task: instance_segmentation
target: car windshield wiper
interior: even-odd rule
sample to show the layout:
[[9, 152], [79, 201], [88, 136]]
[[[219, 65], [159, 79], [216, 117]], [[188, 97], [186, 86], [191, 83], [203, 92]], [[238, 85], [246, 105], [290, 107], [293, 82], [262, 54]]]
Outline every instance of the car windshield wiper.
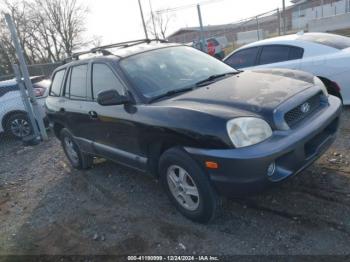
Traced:
[[156, 96], [152, 98], [151, 98], [149, 102], [153, 102], [157, 100], [162, 98], [171, 96], [177, 94], [185, 92], [194, 90], [194, 87], [192, 86], [190, 87], [189, 87], [178, 89], [167, 91], [167, 92], [160, 95]]
[[211, 83], [215, 80], [219, 79], [226, 76], [231, 75], [239, 74], [242, 71], [232, 71], [234, 72], [229, 72], [221, 74], [218, 74], [212, 75], [207, 78], [196, 83], [195, 86], [198, 87], [210, 84]]

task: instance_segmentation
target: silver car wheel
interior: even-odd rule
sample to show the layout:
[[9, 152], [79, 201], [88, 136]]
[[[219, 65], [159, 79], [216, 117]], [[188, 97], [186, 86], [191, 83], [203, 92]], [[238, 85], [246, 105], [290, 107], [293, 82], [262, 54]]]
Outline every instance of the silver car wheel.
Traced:
[[13, 135], [19, 138], [22, 138], [30, 135], [31, 133], [31, 126], [28, 121], [24, 119], [18, 118], [19, 119], [14, 119], [10, 124], [10, 129]]
[[200, 201], [199, 192], [197, 187], [195, 183], [191, 177], [186, 170], [181, 167], [176, 165], [173, 165], [168, 168], [167, 173], [167, 182], [169, 186], [170, 191], [173, 196], [182, 207], [190, 211], [194, 211], [198, 208]]

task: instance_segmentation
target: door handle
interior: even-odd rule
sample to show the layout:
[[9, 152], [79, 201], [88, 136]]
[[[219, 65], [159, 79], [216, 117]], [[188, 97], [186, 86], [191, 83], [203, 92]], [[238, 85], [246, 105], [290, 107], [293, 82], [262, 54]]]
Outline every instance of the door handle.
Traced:
[[89, 111], [89, 114], [88, 112], [90, 119], [97, 119], [98, 118], [98, 114], [94, 111]]

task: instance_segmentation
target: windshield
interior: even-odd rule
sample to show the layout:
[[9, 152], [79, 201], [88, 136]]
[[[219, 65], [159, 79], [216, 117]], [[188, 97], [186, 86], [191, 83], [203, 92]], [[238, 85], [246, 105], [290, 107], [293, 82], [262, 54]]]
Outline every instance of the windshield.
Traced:
[[127, 75], [134, 86], [141, 92], [143, 96], [149, 99], [174, 91], [194, 86], [199, 82], [204, 80], [214, 75], [224, 74], [236, 71], [227, 65], [216, 59], [202, 52], [190, 47], [182, 46], [178, 46], [159, 49], [135, 55], [127, 58], [121, 61], [121, 67]]

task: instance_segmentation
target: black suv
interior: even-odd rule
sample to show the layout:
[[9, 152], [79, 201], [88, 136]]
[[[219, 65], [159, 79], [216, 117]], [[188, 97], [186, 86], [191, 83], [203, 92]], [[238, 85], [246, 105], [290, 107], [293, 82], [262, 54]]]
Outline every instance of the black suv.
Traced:
[[91, 167], [96, 156], [112, 160], [153, 175], [161, 180], [169, 197], [183, 215], [195, 221], [206, 222], [213, 218], [221, 196], [232, 196], [253, 193], [280, 182], [303, 170], [319, 157], [335, 139], [341, 108], [341, 100], [328, 94], [322, 82], [317, 78], [302, 72], [287, 70], [275, 70], [237, 71], [218, 60], [193, 48], [181, 45], [146, 41], [138, 41], [96, 48], [91, 53], [102, 53], [79, 60], [78, 54], [75, 60], [58, 68], [53, 74], [51, 87], [46, 106], [56, 135], [62, 142], [63, 149], [74, 168], [82, 169]]

